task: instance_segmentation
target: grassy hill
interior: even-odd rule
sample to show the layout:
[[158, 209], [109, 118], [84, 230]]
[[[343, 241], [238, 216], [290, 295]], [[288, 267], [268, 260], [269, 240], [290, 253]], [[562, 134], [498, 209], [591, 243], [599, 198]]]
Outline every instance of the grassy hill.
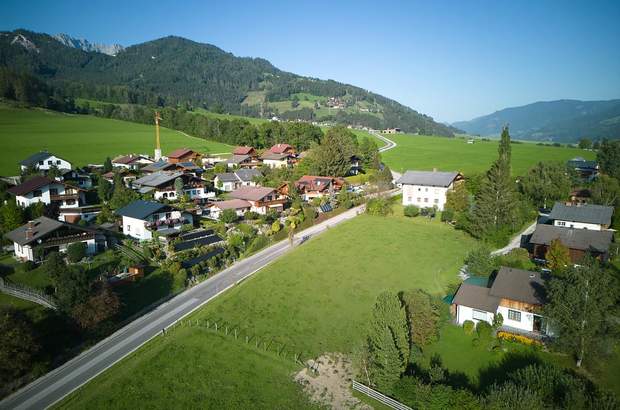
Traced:
[[[474, 144], [467, 144], [467, 140], [459, 138], [450, 139], [427, 136], [400, 134], [386, 136], [397, 143], [397, 147], [382, 154], [383, 161], [393, 169], [400, 172], [408, 169], [425, 170], [431, 170], [435, 168], [446, 171], [455, 170], [467, 174], [478, 173], [486, 171], [497, 157], [498, 142], [477, 140]], [[559, 161], [563, 162], [574, 157], [579, 156], [589, 159], [595, 158], [595, 153], [575, 148], [543, 146], [532, 143], [518, 143], [512, 145], [512, 167], [514, 175], [522, 175], [532, 166], [540, 161]]]
[[[129, 153], [143, 153], [152, 155], [155, 141], [154, 127], [140, 124], [85, 115], [71, 115], [45, 110], [16, 108], [0, 104], [0, 132], [3, 148], [0, 152], [0, 175], [16, 175], [19, 171], [19, 161], [36, 152], [45, 149], [55, 153], [77, 165], [83, 165], [89, 163], [103, 163], [106, 157]], [[231, 152], [232, 147], [222, 143], [195, 138], [173, 130], [162, 128], [161, 133], [162, 150], [164, 154], [181, 147], [187, 147], [204, 152], [218, 153]]]

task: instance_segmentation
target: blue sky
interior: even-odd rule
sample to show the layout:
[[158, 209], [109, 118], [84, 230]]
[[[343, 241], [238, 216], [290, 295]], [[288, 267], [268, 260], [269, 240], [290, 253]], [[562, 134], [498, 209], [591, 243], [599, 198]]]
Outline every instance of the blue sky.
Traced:
[[129, 45], [172, 34], [215, 45], [236, 55], [266, 58], [279, 68], [300, 74], [350, 83], [387, 96], [442, 121], [470, 119], [505, 107], [561, 98], [592, 99], [620, 98], [620, 1], [442, 1], [273, 1], [265, 0], [254, 3], [238, 1], [109, 1], [101, 2], [75, 1], [3, 0], [0, 16], [0, 30], [23, 28], [55, 34], [61, 32], [99, 42]]

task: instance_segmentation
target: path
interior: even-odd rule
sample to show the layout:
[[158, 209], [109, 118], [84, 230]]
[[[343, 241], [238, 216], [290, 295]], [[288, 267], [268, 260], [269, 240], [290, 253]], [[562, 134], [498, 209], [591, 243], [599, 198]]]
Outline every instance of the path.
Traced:
[[[377, 131], [373, 130], [367, 131], [377, 138], [385, 142], [385, 145], [377, 150], [381, 153], [387, 151], [396, 147], [397, 145], [395, 142], [389, 139]], [[402, 175], [401, 173], [391, 170], [394, 182], [398, 180]]]

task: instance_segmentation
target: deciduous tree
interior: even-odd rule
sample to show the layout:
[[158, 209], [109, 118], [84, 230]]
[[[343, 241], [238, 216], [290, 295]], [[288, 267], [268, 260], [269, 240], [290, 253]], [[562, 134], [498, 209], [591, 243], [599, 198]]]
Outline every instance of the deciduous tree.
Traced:
[[85, 302], [75, 305], [71, 311], [71, 315], [81, 328], [87, 330], [92, 330], [97, 327], [100, 323], [112, 317], [117, 314], [120, 308], [120, 301], [118, 297], [106, 283], [97, 283], [92, 291], [92, 293]]
[[560, 163], [548, 163], [540, 162], [528, 170], [527, 174], [521, 179], [521, 187], [525, 195], [538, 207], [548, 208], [554, 202], [558, 200], [564, 200], [568, 197], [571, 187], [571, 181], [565, 165]]
[[419, 289], [402, 292], [401, 298], [406, 310], [409, 333], [409, 338], [412, 350], [416, 348], [421, 349], [435, 341], [439, 335], [439, 329], [441, 313], [439, 306], [433, 298], [427, 293]]
[[545, 258], [549, 267], [555, 274], [560, 275], [571, 263], [570, 250], [558, 239], [553, 239], [550, 244], [545, 255]]
[[39, 348], [34, 335], [32, 323], [28, 317], [21, 312], [11, 307], [0, 307], [0, 386], [10, 382], [32, 368], [32, 358]]
[[620, 198], [620, 183], [616, 178], [605, 175], [599, 175], [592, 185], [591, 188], [591, 194], [593, 203], [606, 206], [614, 206], [618, 205]]

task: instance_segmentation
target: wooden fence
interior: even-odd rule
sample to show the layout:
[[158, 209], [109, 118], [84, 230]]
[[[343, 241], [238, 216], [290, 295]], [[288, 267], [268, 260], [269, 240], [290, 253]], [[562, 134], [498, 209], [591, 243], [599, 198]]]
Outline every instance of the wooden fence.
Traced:
[[23, 285], [11, 283], [0, 277], [0, 292], [25, 300], [41, 305], [48, 308], [56, 310], [57, 308], [56, 303], [52, 297], [39, 290], [33, 289]]
[[400, 410], [411, 410], [413, 409], [381, 393], [365, 385], [353, 380], [352, 385], [353, 389], [366, 395], [393, 409]]

